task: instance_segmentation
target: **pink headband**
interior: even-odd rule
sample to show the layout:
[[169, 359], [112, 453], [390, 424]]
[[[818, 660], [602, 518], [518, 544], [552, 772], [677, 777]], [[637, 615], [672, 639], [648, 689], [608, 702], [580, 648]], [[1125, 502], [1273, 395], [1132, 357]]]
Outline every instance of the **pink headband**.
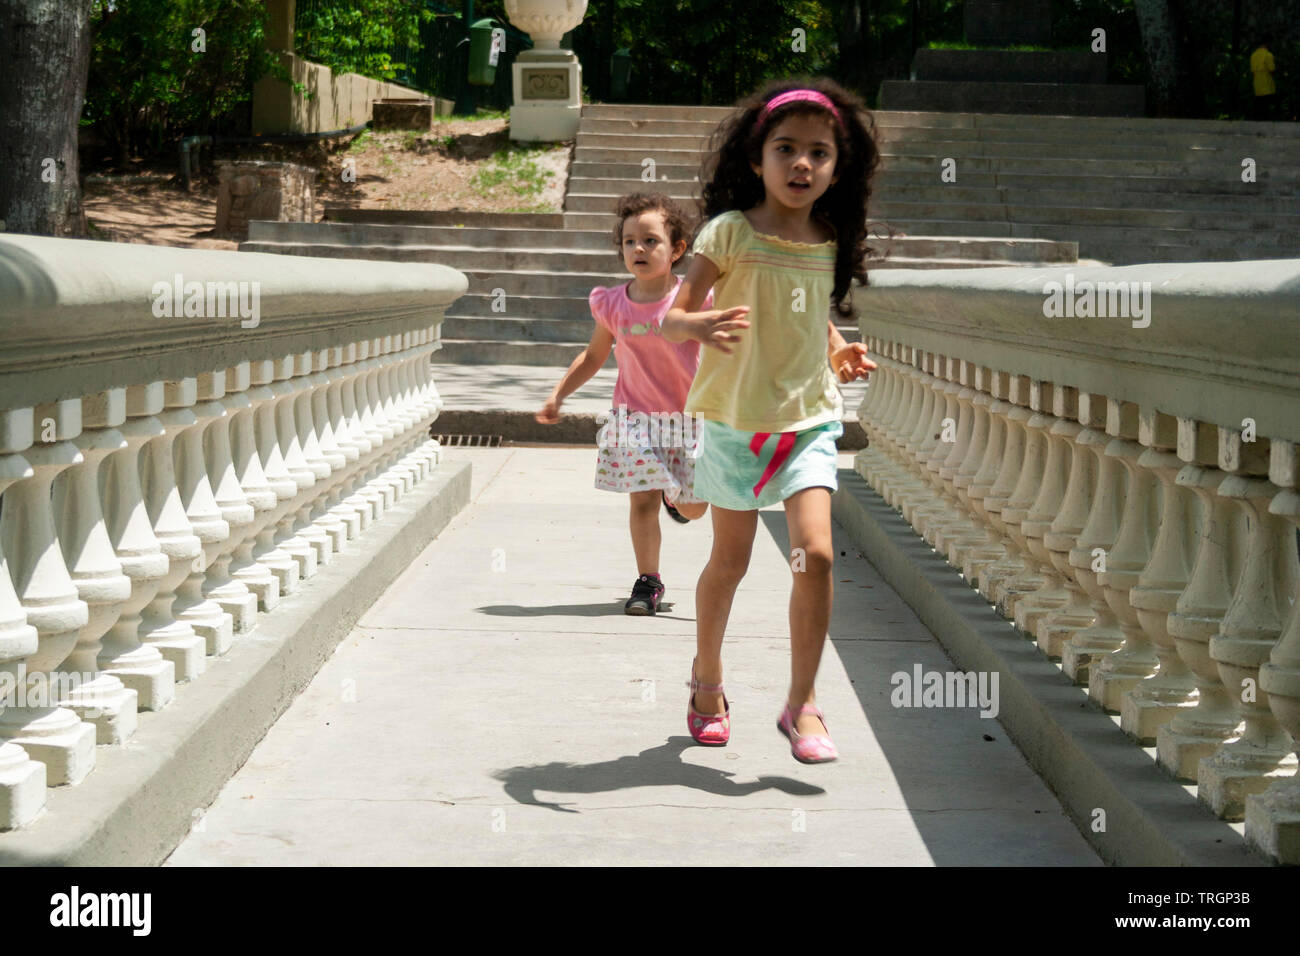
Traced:
[[759, 116], [757, 125], [761, 127], [770, 113], [781, 106], [796, 101], [809, 101], [825, 108], [832, 113], [836, 120], [842, 125], [842, 119], [840, 113], [832, 101], [826, 96], [818, 91], [807, 89], [794, 89], [780, 94], [774, 97], [766, 103]]

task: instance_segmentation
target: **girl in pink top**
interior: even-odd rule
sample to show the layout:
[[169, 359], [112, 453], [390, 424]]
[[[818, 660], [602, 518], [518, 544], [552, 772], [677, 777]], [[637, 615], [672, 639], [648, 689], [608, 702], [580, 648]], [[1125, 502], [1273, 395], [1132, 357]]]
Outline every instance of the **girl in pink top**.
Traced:
[[633, 280], [617, 286], [593, 288], [588, 300], [596, 325], [587, 348], [575, 359], [535, 419], [544, 424], [557, 423], [562, 400], [586, 383], [604, 364], [615, 344], [618, 370], [612, 409], [599, 435], [596, 488], [630, 494], [630, 531], [639, 574], [624, 610], [633, 615], [655, 615], [665, 590], [659, 574], [660, 544], [659, 510], [662, 505], [678, 523], [702, 517], [708, 506], [693, 493], [698, 431], [683, 410], [700, 358], [699, 342], [670, 343], [661, 336], [660, 325], [681, 284], [671, 268], [686, 252], [689, 224], [680, 209], [666, 195], [637, 193], [619, 198], [614, 241]]

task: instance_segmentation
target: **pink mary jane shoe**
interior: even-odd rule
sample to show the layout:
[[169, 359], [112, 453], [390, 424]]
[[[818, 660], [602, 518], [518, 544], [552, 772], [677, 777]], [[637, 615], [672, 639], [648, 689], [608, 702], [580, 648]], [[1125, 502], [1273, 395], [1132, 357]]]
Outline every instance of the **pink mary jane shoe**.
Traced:
[[[778, 728], [790, 741], [792, 755], [801, 762], [810, 764], [835, 761], [839, 756], [834, 743], [828, 735], [800, 734], [794, 729], [795, 719], [787, 703], [778, 720]], [[811, 705], [805, 705], [800, 708], [799, 714], [810, 713], [818, 717], [825, 727], [824, 716], [819, 709]]]
[[729, 720], [729, 705], [724, 694], [724, 715], [707, 715], [699, 713], [694, 709], [695, 691], [700, 690], [710, 693], [723, 693], [722, 685], [704, 685], [699, 683], [695, 676], [693, 660], [691, 680], [686, 684], [691, 690], [688, 706], [687, 718], [690, 735], [697, 743], [708, 746], [722, 746], [728, 742], [730, 733]]

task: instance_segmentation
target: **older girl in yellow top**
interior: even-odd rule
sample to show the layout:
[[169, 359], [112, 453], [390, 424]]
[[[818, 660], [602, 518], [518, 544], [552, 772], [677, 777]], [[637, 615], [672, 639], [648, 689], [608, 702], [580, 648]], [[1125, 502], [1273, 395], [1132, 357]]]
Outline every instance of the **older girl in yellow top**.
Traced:
[[[846, 344], [826, 315], [828, 302], [843, 316], [853, 315], [849, 285], [854, 278], [865, 284], [868, 184], [880, 161], [871, 117], [858, 100], [833, 82], [820, 80], [777, 82], [747, 101], [719, 128], [703, 176], [703, 212], [708, 221], [695, 240], [693, 261], [661, 328], [668, 341], [697, 340], [706, 346], [685, 407], [705, 418], [696, 465], [695, 495], [713, 504], [714, 547], [697, 585], [697, 655], [693, 664], [687, 720], [691, 736], [700, 744], [725, 745], [730, 733], [729, 708], [722, 687], [721, 646], [732, 601], [749, 563], [759, 507], [784, 502], [794, 570], [790, 610], [793, 679], [777, 726], [788, 737], [795, 758], [811, 764], [838, 756], [815, 700], [814, 683], [828, 627], [832, 598], [832, 551], [830, 499], [836, 485], [836, 440], [842, 432], [842, 403], [835, 378], [847, 382], [874, 369], [862, 343]], [[715, 310], [699, 312], [712, 286]]]

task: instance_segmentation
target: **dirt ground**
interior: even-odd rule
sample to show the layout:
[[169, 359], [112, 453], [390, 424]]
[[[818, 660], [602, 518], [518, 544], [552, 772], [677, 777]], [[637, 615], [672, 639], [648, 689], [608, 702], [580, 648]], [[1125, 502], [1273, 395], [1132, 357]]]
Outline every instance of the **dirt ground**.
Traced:
[[[218, 145], [214, 159], [258, 159], [294, 162], [317, 168], [316, 219], [322, 218], [325, 203], [360, 208], [484, 211], [560, 211], [573, 144], [557, 144], [519, 152], [503, 166], [492, 157], [510, 148], [506, 119], [441, 120], [428, 132], [405, 131], [367, 132], [344, 140], [288, 145]], [[151, 177], [149, 182], [103, 181], [88, 176], [82, 196], [92, 239], [199, 248], [236, 249], [239, 242], [214, 234], [218, 186], [217, 172], [206, 150], [189, 193], [181, 187], [176, 165], [137, 163], [128, 169], [110, 170], [107, 175], [126, 174]], [[354, 183], [344, 179], [345, 167], [351, 166]], [[477, 173], [484, 173], [488, 182], [473, 182]]]

